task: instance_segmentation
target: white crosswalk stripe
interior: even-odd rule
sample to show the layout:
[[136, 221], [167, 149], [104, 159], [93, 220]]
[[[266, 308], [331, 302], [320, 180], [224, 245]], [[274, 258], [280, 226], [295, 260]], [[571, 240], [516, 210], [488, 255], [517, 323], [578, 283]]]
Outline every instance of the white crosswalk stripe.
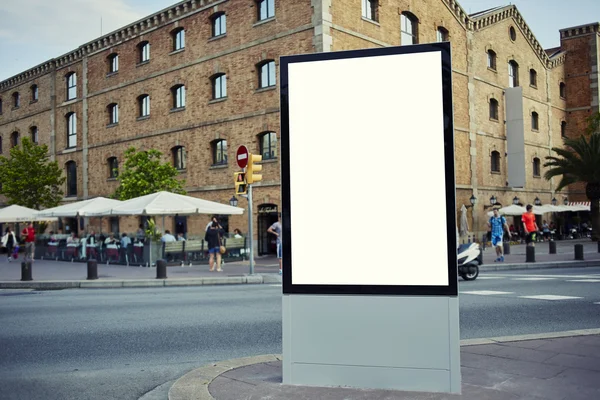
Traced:
[[481, 280], [492, 280], [503, 279], [507, 279], [506, 277], [502, 277], [486, 276], [481, 276], [481, 275], [476, 279]]
[[494, 291], [484, 290], [480, 290], [482, 291], [461, 291], [460, 294], [464, 294], [481, 295], [502, 295], [513, 294], [514, 292]]
[[567, 280], [567, 282], [578, 282], [595, 283], [600, 282], [600, 279], [578, 279], [576, 280]]
[[513, 278], [510, 280], [523, 281], [535, 281], [554, 280], [558, 278], [548, 277], [526, 277], [524, 278]]
[[536, 295], [534, 296], [517, 296], [520, 298], [530, 299], [549, 300], [565, 300], [578, 299], [582, 299], [582, 297], [567, 296], [555, 295]]

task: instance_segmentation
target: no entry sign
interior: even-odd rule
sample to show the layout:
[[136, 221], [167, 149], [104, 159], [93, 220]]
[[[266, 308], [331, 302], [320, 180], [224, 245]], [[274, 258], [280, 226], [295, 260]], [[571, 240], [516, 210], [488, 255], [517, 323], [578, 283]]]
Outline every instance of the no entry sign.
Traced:
[[242, 145], [237, 149], [236, 158], [237, 163], [240, 168], [244, 168], [247, 166], [248, 160], [248, 149], [244, 146]]

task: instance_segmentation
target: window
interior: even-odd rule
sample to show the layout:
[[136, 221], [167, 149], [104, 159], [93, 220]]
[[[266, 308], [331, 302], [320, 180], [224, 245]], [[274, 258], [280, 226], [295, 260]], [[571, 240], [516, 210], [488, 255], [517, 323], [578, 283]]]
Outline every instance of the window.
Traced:
[[150, 99], [149, 95], [145, 94], [138, 97], [139, 115], [139, 117], [145, 117], [150, 115]]
[[561, 98], [566, 98], [566, 90], [565, 83], [561, 82], [559, 86], [559, 94]]
[[212, 95], [213, 99], [219, 99], [227, 97], [226, 78], [226, 74], [220, 74], [212, 78]]
[[536, 157], [536, 158], [533, 159], [533, 176], [536, 177], [540, 177], [541, 173], [540, 166], [540, 159]]
[[492, 50], [488, 50], [487, 53], [487, 64], [488, 68], [495, 70], [496, 70], [496, 53]]
[[537, 87], [537, 73], [534, 69], [530, 69], [530, 85], [534, 87]]
[[226, 33], [226, 17], [225, 13], [219, 13], [214, 15], [213, 15], [211, 19], [212, 21], [212, 36], [215, 37], [223, 35], [227, 34]]
[[148, 41], [145, 41], [138, 44], [138, 62], [141, 63], [148, 62], [150, 59], [150, 45]]
[[227, 141], [223, 139], [213, 142], [213, 165], [222, 165], [227, 164]]
[[75, 72], [66, 75], [67, 83], [67, 100], [75, 99], [77, 96], [77, 77]]
[[34, 84], [34, 85], [31, 86], [31, 102], [35, 102], [38, 101], [39, 95], [38, 90], [38, 86]]
[[518, 65], [514, 60], [510, 60], [508, 64], [509, 82], [509, 87], [517, 87], [519, 86], [518, 77]]
[[499, 173], [500, 171], [500, 153], [497, 151], [492, 151], [491, 156], [491, 172], [494, 172]]
[[274, 17], [275, 13], [274, 6], [274, 0], [258, 0], [257, 3], [257, 7], [258, 15], [257, 17], [258, 21], [261, 21]]
[[531, 117], [531, 129], [537, 131], [539, 128], [539, 117], [537, 112], [532, 112]]
[[181, 50], [185, 48], [185, 32], [183, 28], [180, 28], [175, 30], [171, 33], [173, 41], [173, 51]]
[[178, 170], [185, 170], [186, 168], [186, 154], [185, 147], [181, 146], [177, 146], [177, 147], [172, 148], [173, 162], [173, 166]]
[[118, 72], [119, 67], [118, 58], [118, 54], [114, 53], [109, 55], [107, 59], [108, 63], [108, 72], [109, 74]]
[[114, 103], [107, 105], [108, 116], [109, 116], [108, 124], [110, 125], [114, 124], [118, 124], [119, 120], [119, 111], [118, 104]]
[[173, 100], [173, 108], [175, 109], [184, 108], [185, 106], [185, 86], [183, 85], [178, 85], [171, 88], [171, 89]]
[[418, 44], [417, 35], [417, 27], [418, 21], [416, 17], [412, 14], [404, 11], [401, 15], [401, 44], [404, 45]]
[[36, 144], [37, 144], [39, 139], [38, 136], [38, 128], [35, 126], [34, 126], [30, 128], [30, 137], [32, 142]]
[[275, 132], [265, 132], [259, 136], [260, 150], [263, 160], [273, 159], [277, 159], [277, 138]]
[[2, 99], [0, 99], [0, 116], [2, 113]]
[[19, 133], [16, 131], [11, 134], [11, 147], [14, 147], [18, 146], [19, 142]]
[[449, 31], [442, 27], [438, 27], [436, 34], [436, 41], [438, 42], [442, 42], [449, 41]]
[[13, 99], [13, 107], [16, 108], [20, 107], [20, 95], [18, 92], [14, 92], [12, 95]]
[[362, 17], [375, 21], [378, 21], [378, 1], [376, 0], [362, 0]]
[[511, 26], [509, 29], [509, 36], [512, 41], [515, 41], [516, 39], [516, 32], [515, 28]]
[[108, 171], [109, 179], [116, 179], [118, 176], [118, 161], [116, 157], [110, 157], [107, 161], [108, 167]]
[[276, 77], [275, 62], [271, 60], [259, 64], [259, 88], [271, 87], [276, 85]]
[[562, 121], [561, 124], [561, 137], [566, 138], [567, 136], [566, 131], [567, 125], [566, 121]]
[[77, 173], [76, 164], [74, 161], [70, 161], [65, 164], [66, 170], [67, 180], [66, 197], [72, 197], [77, 196]]
[[70, 113], [66, 115], [67, 129], [67, 148], [72, 148], [76, 147], [77, 143], [77, 118], [75, 113]]
[[494, 120], [498, 120], [498, 112], [499, 104], [497, 100], [492, 98], [489, 102], [489, 118]]

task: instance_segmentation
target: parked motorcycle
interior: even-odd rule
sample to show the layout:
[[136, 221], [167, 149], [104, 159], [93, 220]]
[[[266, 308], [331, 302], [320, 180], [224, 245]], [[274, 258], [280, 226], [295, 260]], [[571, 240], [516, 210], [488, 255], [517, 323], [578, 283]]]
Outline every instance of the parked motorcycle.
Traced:
[[458, 275], [467, 281], [475, 280], [478, 276], [479, 272], [479, 265], [483, 265], [483, 257], [478, 243], [469, 243], [467, 244], [461, 244], [458, 249], [458, 253], [457, 257], [458, 263]]

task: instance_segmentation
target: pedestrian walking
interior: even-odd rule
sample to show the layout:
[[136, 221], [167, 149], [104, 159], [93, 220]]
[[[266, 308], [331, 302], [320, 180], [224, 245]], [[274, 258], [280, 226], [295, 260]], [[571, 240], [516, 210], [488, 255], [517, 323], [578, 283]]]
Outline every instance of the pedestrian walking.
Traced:
[[503, 241], [504, 231], [506, 231], [510, 238], [510, 231], [504, 216], [499, 215], [498, 209], [493, 209], [493, 215], [488, 222], [488, 226], [490, 230], [491, 236], [491, 240], [492, 244], [495, 248], [497, 257], [495, 261], [498, 262], [504, 262], [503, 249]]
[[208, 229], [205, 234], [205, 240], [208, 244], [209, 258], [209, 271], [211, 272], [215, 270], [215, 257], [216, 259], [216, 272], [222, 272], [221, 263], [222, 260], [220, 250], [222, 236], [225, 234], [223, 229], [215, 219], [212, 223]]
[[535, 216], [532, 210], [533, 206], [529, 203], [526, 207], [526, 212], [522, 215], [522, 219], [525, 235], [526, 233], [526, 242], [528, 246], [535, 246], [536, 236], [539, 229], [535, 220]]
[[28, 260], [33, 261], [35, 252], [35, 230], [32, 223], [30, 221], [29, 225], [22, 230], [21, 234], [24, 238], [25, 244], [25, 251], [24, 260], [26, 261]]
[[1, 242], [2, 246], [6, 248], [7, 250], [7, 261], [10, 262], [13, 260], [12, 255], [13, 249], [17, 243], [17, 241], [16, 237], [10, 228], [11, 227], [7, 227], [5, 233], [6, 234], [2, 237]]
[[279, 274], [282, 275], [282, 235], [281, 212], [278, 215], [278, 221], [271, 225], [267, 230], [267, 232], [276, 235], [277, 239], [277, 257], [279, 261]]

